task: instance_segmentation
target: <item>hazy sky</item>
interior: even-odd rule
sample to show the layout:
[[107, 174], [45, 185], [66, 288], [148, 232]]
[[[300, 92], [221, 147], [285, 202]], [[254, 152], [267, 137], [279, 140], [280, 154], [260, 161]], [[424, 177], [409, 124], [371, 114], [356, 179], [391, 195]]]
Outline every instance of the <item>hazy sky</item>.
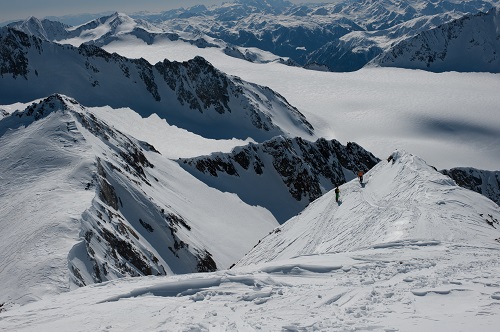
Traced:
[[[232, 2], [232, 0], [207, 0], [203, 1], [199, 0], [144, 0], [140, 1], [136, 0], [83, 0], [79, 1], [75, 0], [0, 0], [0, 23], [6, 21], [22, 19], [32, 16], [39, 18], [47, 16], [58, 16], [70, 14], [91, 13], [98, 13], [106, 11], [116, 11], [128, 13], [140, 11], [160, 11], [182, 7], [186, 8], [194, 5], [201, 4], [210, 5], [225, 2]], [[297, 3], [314, 2], [332, 2], [328, 0], [291, 0], [291, 2]]]

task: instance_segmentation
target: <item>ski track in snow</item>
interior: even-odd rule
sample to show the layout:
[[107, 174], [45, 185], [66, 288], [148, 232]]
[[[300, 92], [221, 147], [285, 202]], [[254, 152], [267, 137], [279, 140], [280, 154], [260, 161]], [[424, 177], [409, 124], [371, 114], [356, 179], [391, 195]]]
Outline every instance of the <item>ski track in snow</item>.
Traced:
[[[13, 144], [7, 140], [13, 131], [0, 138], [2, 165], [0, 179], [8, 190], [0, 192], [0, 210], [10, 217], [0, 221], [2, 231], [18, 241], [15, 247], [0, 243], [5, 265], [0, 266], [0, 275], [9, 277], [6, 283], [13, 289], [25, 287], [27, 300], [8, 298], [23, 303], [41, 299], [23, 306], [15, 305], [0, 313], [0, 331], [48, 331], [52, 330], [103, 331], [143, 330], [156, 331], [336, 331], [359, 330], [390, 331], [497, 331], [500, 324], [500, 248], [488, 237], [491, 226], [479, 223], [464, 210], [477, 213], [474, 195], [457, 193], [441, 178], [435, 179], [433, 191], [416, 177], [395, 178], [412, 190], [395, 190], [387, 181], [387, 170], [379, 166], [380, 178], [366, 173], [363, 186], [354, 181], [341, 187], [341, 201], [336, 203], [331, 194], [312, 203], [316, 210], [306, 210], [296, 218], [308, 218], [307, 227], [296, 227], [297, 221], [292, 220], [282, 229], [271, 231], [269, 238], [287, 230], [294, 233], [294, 241], [275, 243], [256, 264], [212, 273], [159, 277], [126, 278], [93, 285], [55, 296], [67, 290], [67, 252], [78, 239], [79, 214], [88, 206], [95, 193], [82, 190], [87, 178], [80, 177], [83, 169], [87, 175], [94, 156], [76, 129], [74, 121], [67, 121], [65, 130], [47, 127], [48, 138], [40, 143], [33, 127]], [[215, 48], [200, 49], [178, 42], [169, 42], [148, 46], [131, 39], [112, 43], [104, 48], [131, 57], [144, 57], [153, 63], [165, 59], [184, 61], [200, 54], [225, 72], [274, 88], [301, 110], [316, 128], [318, 136], [355, 141], [382, 158], [400, 145], [440, 167], [468, 165], [484, 168], [497, 168], [500, 161], [500, 124], [498, 114], [500, 80], [498, 75], [453, 73], [435, 74], [418, 71], [373, 68], [346, 74], [316, 72], [274, 64], [254, 64], [223, 56]], [[123, 131], [153, 144], [168, 158], [191, 157], [217, 150], [226, 151], [252, 140], [208, 140], [154, 118], [142, 119], [131, 110], [102, 107], [90, 111]], [[186, 183], [172, 180], [172, 195], [186, 207], [194, 202], [188, 197], [175, 194]], [[8, 225], [13, 222], [27, 231], [20, 238]], [[18, 144], [34, 151], [18, 159]], [[10, 113], [27, 105], [16, 104], [2, 107]], [[30, 160], [39, 160], [40, 169], [29, 168]], [[33, 284], [34, 274], [41, 275], [42, 285]], [[171, 164], [172, 177], [183, 172]], [[46, 209], [57, 213], [48, 217], [39, 213]], [[43, 221], [42, 228], [31, 227], [33, 223]], [[343, 220], [349, 221], [343, 228], [338, 226]], [[36, 178], [36, 190], [29, 189]], [[444, 221], [439, 225], [432, 224], [437, 219]], [[461, 226], [449, 231], [457, 222]], [[61, 207], [72, 206], [71, 212]], [[49, 135], [55, 129], [59, 135]]]

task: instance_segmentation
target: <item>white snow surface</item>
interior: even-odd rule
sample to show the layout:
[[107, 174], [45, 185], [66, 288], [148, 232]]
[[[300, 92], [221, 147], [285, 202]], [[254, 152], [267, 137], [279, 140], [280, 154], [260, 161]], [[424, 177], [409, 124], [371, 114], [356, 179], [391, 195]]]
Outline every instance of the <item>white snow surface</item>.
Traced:
[[102, 38], [108, 35], [118, 36], [129, 33], [136, 28], [140, 28], [149, 31], [159, 32], [159, 30], [154, 28], [154, 27], [146, 22], [134, 20], [125, 14], [116, 12], [112, 15], [95, 20], [79, 26], [69, 28], [68, 31], [80, 32], [79, 35], [62, 41], [63, 43], [72, 45], [77, 47], [84, 43]]
[[163, 156], [172, 159], [195, 157], [209, 154], [215, 151], [226, 152], [230, 152], [235, 146], [242, 146], [254, 141], [250, 137], [246, 140], [233, 139], [229, 140], [222, 140], [208, 139], [173, 125], [168, 124], [166, 120], [162, 119], [156, 114], [144, 118], [130, 108], [125, 108], [115, 109], [108, 106], [103, 107], [88, 107], [88, 111], [94, 114], [108, 123], [117, 129], [139, 139], [151, 143]]
[[[82, 288], [0, 313], [0, 330], [30, 331], [63, 330], [93, 331], [98, 330], [114, 331], [133, 330], [166, 331], [417, 331], [497, 331], [500, 317], [500, 245], [500, 230], [487, 224], [486, 219], [499, 220], [498, 206], [478, 194], [459, 188], [450, 180], [436, 172], [418, 157], [400, 151], [393, 154], [395, 163], [383, 161], [365, 176], [365, 187], [354, 180], [341, 188], [342, 202], [339, 206], [329, 193], [315, 202], [300, 215], [262, 241], [257, 250], [267, 242], [288, 241], [297, 236], [290, 250], [261, 251], [267, 262], [237, 266], [232, 269], [211, 273], [161, 277], [148, 277], [116, 280]], [[313, 248], [306, 249], [311, 238], [315, 238]]]
[[[274, 217], [265, 209], [244, 204], [235, 194], [223, 193], [209, 187], [186, 172], [175, 162], [162, 155], [149, 151], [143, 152], [154, 167], [145, 167], [145, 175], [151, 182], [146, 185], [122, 168], [113, 145], [123, 139], [115, 135], [104, 140], [83, 126], [79, 120], [79, 114], [88, 114], [86, 109], [70, 98], [61, 97], [68, 109], [61, 109], [57, 103], [38, 120], [24, 112], [15, 112], [0, 121], [0, 222], [1, 236], [0, 277], [2, 288], [0, 303], [9, 306], [28, 303], [50, 295], [68, 291], [72, 285], [69, 274], [70, 267], [77, 265], [87, 284], [91, 283], [90, 271], [87, 275], [78, 249], [85, 245], [83, 230], [95, 215], [94, 207], [105, 205], [95, 189], [96, 163], [97, 158], [109, 165], [107, 180], [115, 187], [117, 195], [124, 202], [118, 211], [108, 207], [127, 229], [136, 229], [137, 247], [154, 255], [168, 274], [186, 270], [194, 262], [176, 259], [168, 249], [159, 229], [163, 226], [156, 216], [158, 207], [164, 207], [168, 213], [180, 214], [191, 227], [190, 231], [178, 230], [177, 238], [189, 244], [189, 248], [207, 249], [219, 268], [227, 268], [243, 256], [266, 233], [278, 225]], [[158, 229], [150, 234], [137, 224], [140, 217]], [[120, 273], [109, 268], [108, 280], [120, 277]], [[129, 136], [128, 142], [138, 142]], [[96, 250], [96, 257], [102, 254]]]
[[446, 242], [479, 247], [488, 246], [500, 248], [500, 210], [497, 204], [477, 193], [460, 187], [451, 179], [435, 170], [420, 158], [403, 151], [395, 151], [391, 161], [384, 160], [365, 174], [362, 183], [355, 179], [339, 187], [340, 191], [340, 202], [335, 202], [335, 193], [331, 191], [316, 200], [298, 215], [270, 233], [249, 253], [237, 264], [242, 266], [257, 263], [291, 258], [304, 255], [317, 255], [332, 252], [359, 250], [361, 248], [374, 248], [411, 245], [435, 245]]
[[437, 74], [423, 71], [392, 68], [367, 68], [351, 73], [320, 72], [291, 67], [276, 63], [257, 64], [223, 55], [220, 49], [207, 48], [201, 49], [180, 41], [164, 41], [149, 45], [138, 39], [128, 37], [128, 41], [117, 41], [103, 47], [110, 52], [116, 52], [126, 57], [137, 58], [143, 57], [153, 64], [165, 58], [170, 60], [185, 61], [201, 54], [217, 68], [229, 74], [238, 76], [245, 80], [268, 86], [282, 95], [303, 113], [314, 127], [317, 136], [338, 140], [342, 142], [354, 141], [381, 158], [386, 157], [396, 148], [413, 152], [438, 168], [450, 168], [460, 166], [469, 166], [482, 169], [497, 170], [500, 163], [500, 118], [497, 113], [500, 102], [500, 78], [499, 74], [446, 72]]

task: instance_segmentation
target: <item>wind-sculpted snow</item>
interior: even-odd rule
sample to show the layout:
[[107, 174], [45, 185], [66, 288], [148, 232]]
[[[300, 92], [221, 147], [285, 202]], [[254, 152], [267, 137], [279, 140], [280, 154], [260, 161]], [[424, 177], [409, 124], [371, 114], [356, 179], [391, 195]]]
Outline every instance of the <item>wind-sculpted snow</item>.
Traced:
[[[80, 286], [131, 276], [168, 275], [195, 272], [208, 272], [227, 267], [238, 259], [268, 230], [277, 225], [271, 214], [260, 208], [249, 207], [233, 196], [228, 196], [207, 187], [179, 168], [177, 164], [165, 158], [149, 143], [137, 140], [117, 130], [98, 118], [75, 100], [61, 95], [53, 95], [39, 102], [5, 116], [0, 122], [0, 142], [2, 146], [0, 164], [0, 184], [2, 188], [0, 204], [0, 248], [4, 254], [0, 258], [0, 284], [5, 290], [0, 297], [0, 302], [9, 307], [17, 303], [25, 303]], [[234, 219], [235, 211], [227, 206], [235, 206], [244, 216]]]
[[457, 186], [453, 180], [441, 174], [417, 157], [405, 152], [395, 151], [389, 160], [383, 160], [366, 174], [362, 185], [356, 179], [340, 187], [340, 201], [336, 203], [333, 191], [326, 194], [312, 203], [301, 213], [273, 231], [256, 245], [254, 249], [238, 262], [237, 266], [280, 260], [303, 255], [314, 255], [342, 251], [351, 251], [366, 247], [382, 248], [429, 245], [438, 245], [442, 243], [450, 243], [459, 245], [498, 246], [500, 237], [500, 210], [498, 205], [479, 194]]
[[201, 57], [182, 63], [165, 60], [153, 66], [144, 59], [127, 59], [114, 53], [110, 54], [96, 46], [83, 45], [78, 48], [48, 42], [9, 28], [3, 28], [0, 32], [0, 89], [4, 92], [0, 97], [0, 104], [33, 100], [57, 92], [71, 96], [88, 106], [130, 107], [145, 117], [155, 113], [172, 124], [209, 138], [252, 138], [257, 141], [262, 141], [280, 134], [309, 137], [313, 136], [313, 128], [301, 113], [281, 96], [270, 89], [225, 75]]
[[179, 164], [195, 176], [211, 186], [220, 190], [236, 193], [241, 199], [249, 204], [262, 206], [270, 210], [280, 223], [285, 221], [300, 212], [305, 206], [336, 186], [343, 184], [356, 177], [357, 172], [361, 170], [365, 172], [372, 168], [379, 160], [370, 153], [355, 143], [349, 142], [345, 147], [336, 140], [328, 141], [322, 138], [313, 143], [299, 138], [290, 139], [282, 137], [278, 137], [260, 144], [250, 144], [244, 147], [236, 147], [230, 154], [216, 153], [209, 156], [186, 159], [179, 159]]
[[373, 60], [373, 64], [384, 66], [429, 70], [434, 72], [453, 71], [467, 72], [471, 71], [500, 73], [500, 29], [500, 11], [494, 8], [486, 13], [472, 14], [442, 25], [401, 42], [385, 53]]

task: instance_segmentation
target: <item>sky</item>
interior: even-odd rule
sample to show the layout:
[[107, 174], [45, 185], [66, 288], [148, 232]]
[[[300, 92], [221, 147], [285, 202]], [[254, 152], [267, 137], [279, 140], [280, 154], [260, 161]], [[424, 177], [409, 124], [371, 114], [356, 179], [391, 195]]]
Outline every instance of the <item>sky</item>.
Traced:
[[[187, 8], [195, 5], [202, 4], [207, 5], [219, 4], [223, 2], [231, 2], [231, 0], [224, 1], [220, 0], [149, 0], [142, 1], [132, 0], [88, 0], [84, 1], [68, 0], [46, 0], [42, 1], [38, 0], [0, 0], [0, 23], [10, 21], [22, 19], [32, 16], [42, 19], [46, 16], [58, 16], [74, 14], [91, 13], [97, 13], [111, 11], [130, 13], [141, 11], [161, 11], [183, 7]], [[328, 0], [292, 0], [291, 2], [299, 3], [314, 2], [332, 2]]]

